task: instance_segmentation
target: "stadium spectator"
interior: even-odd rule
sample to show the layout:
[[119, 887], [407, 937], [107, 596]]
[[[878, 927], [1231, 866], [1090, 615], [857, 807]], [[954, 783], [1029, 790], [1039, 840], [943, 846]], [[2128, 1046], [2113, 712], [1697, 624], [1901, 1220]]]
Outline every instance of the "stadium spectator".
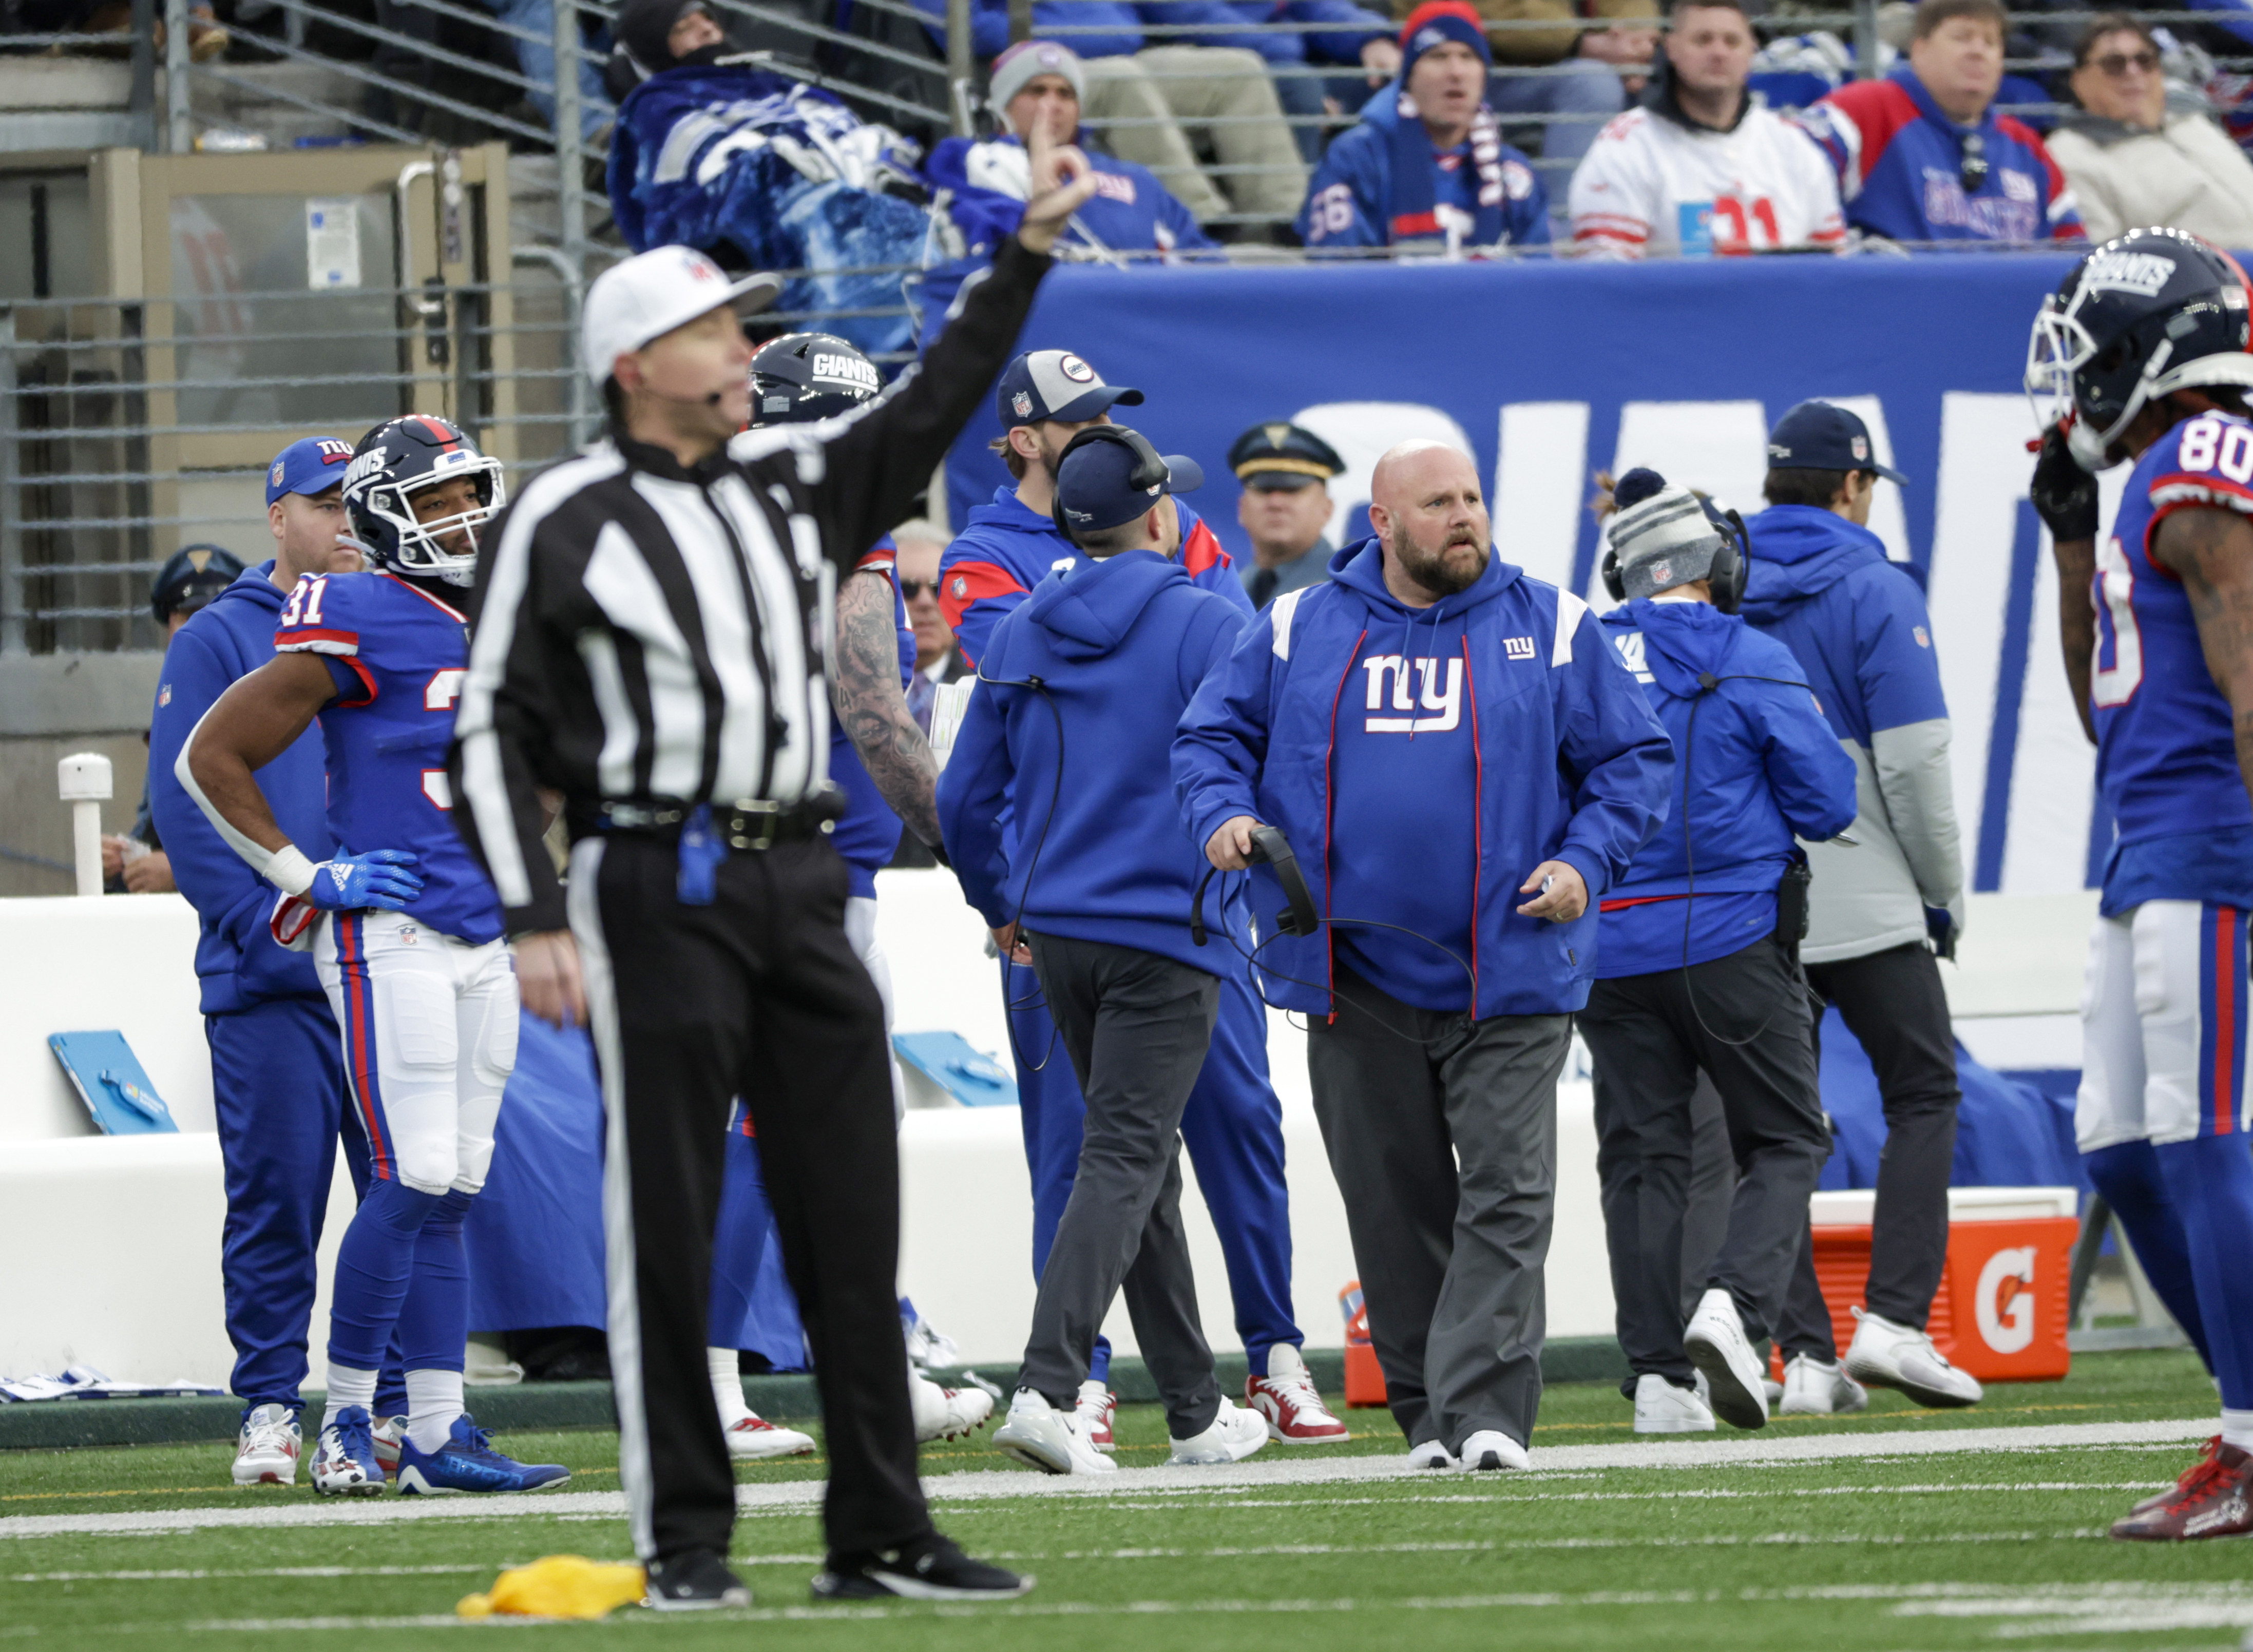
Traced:
[[933, 193], [936, 255], [916, 293], [926, 338], [934, 338], [964, 278], [990, 262], [994, 249], [1015, 232], [1030, 183], [1024, 136], [1037, 126], [1054, 144], [1078, 143], [1098, 173], [1098, 194], [1072, 220], [1058, 242], [1058, 257], [1096, 259], [1116, 254], [1154, 253], [1168, 261], [1179, 250], [1211, 249], [1215, 245], [1184, 204], [1144, 166], [1089, 147], [1079, 129], [1087, 67], [1068, 47], [1050, 41], [1026, 41], [1008, 48], [992, 66], [988, 95], [1001, 124], [993, 138], [949, 137], [936, 144], [924, 167], [924, 179]]
[[1836, 184], [1820, 152], [1781, 117], [1754, 101], [1747, 81], [1757, 44], [1742, 0], [1678, 0], [1671, 10], [1662, 70], [1639, 106], [1612, 121], [1573, 175], [1570, 195], [1573, 240], [1581, 248], [1633, 258], [1650, 254], [1699, 255], [1839, 244], [1845, 236]]
[[[1306, 1014], [1313, 1102], [1343, 1198], [1388, 1402], [1417, 1467], [1523, 1468], [1541, 1388], [1542, 1286], [1555, 1188], [1555, 1086], [1594, 965], [1598, 901], [1664, 816], [1675, 765], [1668, 737], [1584, 603], [1495, 555], [1482, 491], [1469, 457], [1434, 442], [1409, 442], [1389, 450], [1371, 476], [1371, 536], [1340, 554], [1332, 579], [1273, 603], [1199, 690], [1182, 720], [1171, 760], [1182, 818], [1216, 868], [1243, 870], [1259, 824], [1280, 828], [1331, 922], [1261, 938], [1270, 1001]], [[1262, 916], [1284, 910], [1274, 871], [1254, 867], [1253, 903]]]
[[1255, 609], [1265, 609], [1278, 596], [1329, 578], [1329, 561], [1336, 548], [1326, 534], [1334, 507], [1326, 484], [1346, 468], [1334, 449], [1312, 432], [1286, 421], [1252, 425], [1232, 443], [1226, 458], [1242, 487], [1237, 514], [1252, 544], [1252, 561], [1241, 570], [1245, 589]]
[[[1102, 131], [1106, 146], [1116, 156], [1149, 168], [1203, 224], [1234, 213], [1287, 220], [1296, 208], [1307, 172], [1263, 59], [1250, 50], [1190, 45], [1147, 45], [1141, 7], [1122, 0], [1036, 0], [1032, 15], [1036, 38], [1059, 37], [1084, 62], [1084, 117]], [[980, 58], [999, 59], [1010, 47], [1008, 0], [973, 0], [973, 50]], [[945, 45], [945, 0], [915, 0], [936, 40]], [[1217, 158], [1211, 178], [1200, 170], [1193, 144], [1207, 143]]]
[[[1154, 35], [1184, 25], [1198, 31], [1182, 38], [1190, 44], [1252, 50], [1265, 59], [1302, 157], [1310, 166], [1321, 158], [1324, 118], [1342, 103], [1357, 111], [1372, 90], [1390, 80], [1398, 69], [1399, 56], [1390, 18], [1347, 0], [1146, 0], [1137, 8]], [[1325, 25], [1315, 28], [1259, 25]]]
[[1357, 127], [1336, 139], [1315, 174], [1297, 228], [1308, 247], [1428, 247], [1446, 252], [1547, 245], [1551, 239], [1546, 192], [1525, 155], [1503, 143], [1495, 114], [1482, 101], [1492, 59], [1477, 13], [1466, 0], [1431, 0], [1411, 15], [1399, 37], [1404, 65], [1399, 80], [1371, 101]]
[[2080, 241], [2084, 236], [2071, 190], [2036, 132], [1992, 108], [2002, 77], [2006, 15], [1999, 0], [1921, 0], [1915, 15], [1908, 63], [1880, 80], [1859, 81], [1843, 87], [1803, 113], [1801, 119], [1831, 159], [1849, 224], [1866, 234], [1910, 243], [1958, 241]]
[[[1494, 59], [1513, 71], [1492, 79], [1486, 95], [1489, 106], [1504, 115], [1547, 115], [1540, 150], [1545, 160], [1575, 163], [1588, 150], [1603, 124], [1641, 92], [1657, 44], [1657, 0], [1474, 0], [1486, 26]], [[1406, 16], [1416, 0], [1394, 0], [1396, 13]]]
[[2194, 94], [2172, 99], [2162, 71], [2160, 49], [2147, 24], [2127, 14], [2111, 13], [2095, 18], [2078, 41], [2070, 86], [2082, 113], [2066, 116], [2048, 142], [2051, 153], [2070, 183], [2089, 234], [2103, 241], [2134, 227], [2159, 226], [2184, 229], [2226, 248], [2253, 246], [2253, 160], [2218, 125]]
[[[208, 606], [244, 569], [234, 554], [217, 546], [200, 544], [183, 547], [164, 564], [152, 585], [151, 609], [169, 643], [194, 613]], [[105, 834], [101, 843], [105, 892], [172, 893], [177, 888], [170, 861], [151, 815], [146, 777], [134, 823], [124, 834]]]

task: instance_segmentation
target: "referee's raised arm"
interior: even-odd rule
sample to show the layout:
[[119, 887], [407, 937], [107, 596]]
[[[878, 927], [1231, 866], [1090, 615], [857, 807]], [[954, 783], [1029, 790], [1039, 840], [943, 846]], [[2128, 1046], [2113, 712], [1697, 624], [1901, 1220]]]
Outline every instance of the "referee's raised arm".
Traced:
[[825, 463], [806, 473], [812, 512], [820, 525], [827, 554], [845, 568], [882, 534], [901, 521], [1014, 351], [1057, 237], [1073, 212], [1093, 196], [1095, 174], [1078, 149], [1050, 145], [1043, 131], [1028, 136], [1034, 189], [1015, 235], [1001, 244], [990, 268], [965, 282], [943, 330], [919, 363], [912, 364], [875, 401], [839, 419], [814, 425], [752, 430], [736, 438], [730, 451], [746, 460], [795, 444], [821, 443]]

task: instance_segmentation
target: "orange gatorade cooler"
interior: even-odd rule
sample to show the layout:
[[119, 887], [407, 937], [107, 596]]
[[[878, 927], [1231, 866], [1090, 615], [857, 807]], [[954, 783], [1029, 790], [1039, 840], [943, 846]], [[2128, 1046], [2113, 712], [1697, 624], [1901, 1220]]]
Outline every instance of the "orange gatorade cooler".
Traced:
[[1345, 1404], [1350, 1407], [1384, 1407], [1387, 1403], [1385, 1380], [1371, 1340], [1363, 1292], [1357, 1280], [1350, 1282], [1340, 1293], [1339, 1301], [1345, 1321], [1344, 1377]]
[[[1946, 1262], [1927, 1328], [1938, 1350], [1957, 1367], [1983, 1381], [2057, 1381], [2067, 1376], [2070, 1254], [2078, 1233], [2077, 1190], [2070, 1188], [1951, 1188], [1950, 1191], [1950, 1234]], [[1874, 1191], [1817, 1192], [1810, 1202], [1816, 1271], [1841, 1353], [1850, 1345], [1855, 1328], [1852, 1309], [1861, 1305], [1871, 1252]]]

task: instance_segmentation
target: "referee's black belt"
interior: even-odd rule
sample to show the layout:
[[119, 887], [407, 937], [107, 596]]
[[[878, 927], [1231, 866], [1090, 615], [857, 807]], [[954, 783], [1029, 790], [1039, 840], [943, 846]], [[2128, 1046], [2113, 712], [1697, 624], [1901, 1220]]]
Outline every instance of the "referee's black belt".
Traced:
[[[809, 841], [830, 835], [845, 806], [842, 792], [834, 785], [790, 805], [751, 798], [709, 804], [711, 831], [718, 844], [731, 851], [763, 851], [781, 843]], [[697, 805], [677, 799], [623, 799], [570, 807], [566, 816], [573, 840], [597, 834], [634, 836], [676, 845]]]

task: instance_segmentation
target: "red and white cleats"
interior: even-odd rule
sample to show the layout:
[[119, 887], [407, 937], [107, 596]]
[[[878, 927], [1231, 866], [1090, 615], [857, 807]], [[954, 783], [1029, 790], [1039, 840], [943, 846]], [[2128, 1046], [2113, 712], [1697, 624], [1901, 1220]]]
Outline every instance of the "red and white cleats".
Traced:
[[2217, 1455], [2222, 1444], [2222, 1436], [2216, 1433], [2206, 1441], [2198, 1458], [2179, 1478], [2174, 1486], [2141, 1500], [2131, 1507], [2131, 1515], [2138, 1515], [2162, 1506], [2189, 1488]]
[[723, 1429], [731, 1459], [739, 1461], [759, 1461], [812, 1453], [817, 1443], [806, 1433], [774, 1425], [748, 1411], [743, 1416]]
[[1287, 1445], [1318, 1445], [1343, 1442], [1350, 1438], [1348, 1426], [1330, 1412], [1318, 1392], [1297, 1349], [1287, 1343], [1277, 1343], [1268, 1351], [1267, 1375], [1249, 1377], [1246, 1386], [1246, 1406], [1266, 1420], [1269, 1439]]
[[1116, 1452], [1113, 1431], [1117, 1398], [1103, 1382], [1089, 1379], [1080, 1385], [1075, 1413], [1081, 1435], [1092, 1449], [1107, 1454]]
[[941, 1386], [924, 1375], [911, 1364], [907, 1372], [915, 1432], [919, 1444], [971, 1435], [992, 1417], [993, 1398], [979, 1388], [957, 1389]]
[[262, 1484], [295, 1485], [303, 1445], [301, 1428], [296, 1415], [279, 1403], [269, 1403], [252, 1408], [243, 1419], [232, 1469], [233, 1481], [239, 1486]]
[[407, 1431], [408, 1418], [403, 1415], [375, 1418], [371, 1430], [376, 1460], [387, 1479], [396, 1480], [401, 1442]]
[[2175, 1489], [2153, 1505], [2149, 1502], [2112, 1526], [2110, 1535], [2118, 1539], [2170, 1541], [2253, 1535], [2253, 1453], [2219, 1442], [2185, 1474]]

